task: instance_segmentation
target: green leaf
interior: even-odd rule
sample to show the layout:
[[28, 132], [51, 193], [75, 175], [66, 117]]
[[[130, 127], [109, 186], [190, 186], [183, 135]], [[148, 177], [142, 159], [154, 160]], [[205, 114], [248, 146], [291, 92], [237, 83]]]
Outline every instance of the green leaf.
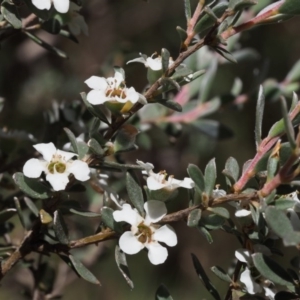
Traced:
[[237, 11], [242, 10], [250, 6], [256, 5], [257, 3], [257, 1], [255, 0], [230, 0], [228, 8], [234, 11]]
[[300, 60], [298, 60], [294, 65], [287, 75], [285, 79], [285, 82], [295, 82], [300, 80]]
[[285, 211], [286, 210], [294, 207], [295, 205], [295, 201], [288, 198], [280, 198], [276, 200], [274, 205], [276, 209]]
[[279, 13], [291, 15], [296, 15], [300, 14], [300, 2], [297, 0], [285, 0], [283, 4], [280, 7], [278, 11], [279, 11]]
[[231, 129], [225, 126], [219, 122], [214, 120], [205, 119], [201, 119], [191, 123], [191, 125], [203, 133], [210, 137], [214, 139], [221, 140], [225, 139], [230, 138], [234, 135]]
[[168, 69], [169, 65], [170, 54], [168, 50], [164, 48], [162, 48], [161, 52], [161, 56], [162, 68], [164, 74]]
[[84, 156], [88, 153], [89, 149], [89, 147], [85, 142], [81, 141], [77, 141], [78, 153], [78, 158], [80, 159], [84, 158]]
[[265, 215], [266, 222], [275, 233], [276, 234], [283, 239], [283, 242], [285, 246], [297, 246], [300, 242], [300, 233], [294, 231], [291, 222], [283, 211], [279, 210], [274, 207], [269, 206], [266, 210]]
[[87, 281], [92, 283], [95, 284], [100, 285], [100, 283], [96, 277], [80, 262], [77, 258], [71, 255], [69, 255], [69, 258], [72, 265], [74, 269], [79, 276]]
[[213, 239], [211, 235], [207, 229], [203, 226], [197, 226], [197, 228], [200, 232], [205, 237], [209, 244], [211, 244], [213, 241]]
[[70, 207], [69, 212], [83, 217], [87, 217], [91, 218], [100, 217], [101, 215], [101, 214], [93, 212], [87, 211], [83, 211], [77, 210], [73, 208], [71, 208]]
[[155, 300], [173, 300], [173, 298], [170, 294], [168, 290], [165, 285], [161, 284], [158, 288], [155, 295]]
[[41, 183], [35, 179], [28, 178], [23, 175], [24, 174], [20, 172], [13, 174], [13, 178], [16, 184], [19, 188], [21, 190], [30, 197], [38, 199], [46, 199], [50, 197], [49, 192], [49, 190]]
[[204, 75], [200, 84], [200, 103], [202, 103], [208, 100], [210, 92], [215, 84], [215, 77], [217, 72], [218, 64], [217, 59], [213, 59], [208, 69]]
[[211, 230], [216, 230], [221, 228], [225, 222], [226, 220], [225, 218], [220, 216], [220, 215], [215, 214], [212, 214], [208, 215], [202, 216], [200, 223], [204, 226], [205, 226], [206, 229]]
[[64, 130], [66, 133], [70, 142], [74, 152], [78, 154], [78, 147], [76, 138], [72, 131], [67, 128], [64, 128]]
[[17, 9], [16, 6], [9, 1], [8, 0], [4, 0], [1, 5], [1, 13], [4, 17], [15, 29], [19, 29], [22, 28], [22, 22]]
[[22, 210], [19, 199], [17, 198], [19, 197], [14, 197], [15, 206], [17, 210], [18, 215], [22, 226], [26, 229], [26, 226], [23, 212], [22, 211]]
[[187, 224], [190, 227], [196, 227], [198, 224], [201, 218], [202, 211], [200, 210], [202, 209], [196, 209], [192, 211], [191, 212], [188, 217]]
[[130, 274], [126, 259], [126, 255], [124, 253], [119, 247], [120, 246], [116, 245], [115, 250], [115, 258], [118, 268], [123, 276], [127, 283], [130, 287], [132, 290], [134, 287], [134, 285], [132, 280]]
[[239, 175], [239, 167], [238, 163], [236, 159], [232, 157], [229, 157], [226, 162], [225, 164], [225, 168], [222, 172], [226, 177], [226, 183], [230, 186], [235, 183], [238, 179]]
[[185, 16], [188, 22], [191, 18], [191, 9], [190, 0], [184, 0], [184, 6]]
[[262, 140], [261, 136], [262, 132], [262, 127], [263, 115], [265, 103], [265, 98], [263, 88], [263, 86], [260, 86], [257, 102], [256, 109], [255, 129], [255, 134], [256, 148], [258, 151], [259, 145], [260, 145]]
[[68, 244], [69, 243], [68, 232], [65, 222], [61, 213], [57, 210], [54, 212], [53, 227], [54, 231], [56, 236], [60, 243], [64, 244]]
[[55, 47], [50, 45], [35, 35], [27, 31], [23, 31], [30, 39], [40, 46], [52, 53], [60, 57], [64, 58], [68, 58], [68, 56], [62, 51]]
[[200, 192], [201, 194], [203, 190], [204, 192], [205, 186], [205, 182], [203, 174], [201, 170], [197, 166], [193, 164], [189, 164], [187, 170], [187, 172], [192, 180], [193, 180], [196, 186]]
[[256, 253], [252, 255], [254, 265], [260, 273], [260, 274], [274, 283], [277, 284], [285, 286], [291, 286], [293, 283], [292, 279], [287, 272], [287, 271], [270, 258], [266, 256], [261, 253]]
[[134, 146], [136, 139], [137, 134], [139, 133], [137, 129], [137, 128], [132, 125], [128, 124], [125, 124], [119, 129], [114, 141], [114, 148], [115, 152], [125, 151], [132, 148]]
[[229, 211], [225, 208], [221, 207], [210, 207], [207, 209], [217, 215], [227, 219], [231, 218], [230, 217]]
[[55, 35], [60, 33], [61, 29], [61, 25], [59, 21], [55, 18], [52, 18], [52, 19], [45, 21], [47, 22], [42, 23], [41, 28], [50, 33]]
[[7, 221], [17, 213], [17, 210], [14, 208], [8, 208], [10, 209], [5, 209], [0, 211], [0, 224], [5, 222]]
[[90, 148], [95, 154], [102, 155], [104, 154], [104, 150], [103, 149], [96, 139], [92, 138], [88, 141], [88, 145]]
[[24, 201], [27, 206], [36, 217], [40, 216], [39, 215], [39, 213], [38, 209], [34, 203], [31, 199], [25, 196], [24, 199]]
[[[216, 20], [212, 19], [210, 15], [206, 14], [198, 21], [194, 28], [194, 32], [197, 33], [201, 33], [207, 29], [214, 25], [215, 21]], [[228, 3], [222, 2], [212, 8], [213, 13], [219, 18], [221, 17], [228, 7]]]
[[115, 211], [111, 208], [106, 206], [101, 209], [101, 218], [105, 225], [113, 230], [120, 233], [121, 229], [120, 223], [116, 222], [113, 217], [113, 212]]
[[205, 185], [205, 190], [204, 190], [207, 195], [210, 196], [212, 195], [212, 192], [215, 186], [216, 178], [217, 177], [216, 173], [216, 169], [215, 158], [214, 158], [210, 160], [205, 169], [204, 177]]
[[128, 171], [126, 174], [126, 186], [127, 192], [133, 206], [137, 209], [141, 216], [142, 215], [144, 214], [144, 210], [143, 205], [144, 207], [144, 202], [142, 190], [133, 172]]
[[185, 30], [179, 26], [177, 26], [176, 29], [179, 35], [180, 40], [181, 44], [182, 50], [186, 50], [186, 46], [183, 45], [183, 44], [187, 37], [187, 34]]
[[222, 47], [217, 46], [213, 47], [215, 51], [219, 54], [224, 58], [230, 62], [233, 63], [237, 63], [237, 61], [233, 55], [234, 54], [232, 54], [224, 48]]
[[295, 149], [297, 145], [296, 144], [294, 130], [292, 123], [288, 114], [287, 106], [286, 102], [284, 98], [281, 98], [281, 106], [283, 117], [285, 128], [286, 134], [292, 149]]
[[222, 280], [226, 282], [231, 283], [231, 277], [221, 268], [217, 266], [213, 266], [212, 268], [211, 266], [211, 271]]
[[107, 119], [105, 114], [99, 105], [97, 106], [95, 106], [89, 103], [86, 98], [86, 93], [82, 92], [80, 94], [84, 103], [88, 110], [94, 117], [98, 118], [102, 121], [107, 124], [109, 124], [108, 120]]
[[214, 298], [214, 299], [219, 300], [221, 300], [220, 296], [218, 292], [214, 286], [213, 286], [205, 272], [200, 262], [196, 256], [192, 253], [191, 253], [193, 264], [197, 274], [202, 282], [206, 288]]
[[[193, 74], [193, 70], [190, 69], [184, 66], [185, 67], [178, 67], [175, 72], [170, 78], [174, 80], [179, 80], [177, 81], [181, 80], [190, 75]], [[204, 74], [204, 72], [206, 71], [202, 70], [202, 74]], [[190, 80], [190, 79], [191, 78], [187, 79]]]
[[178, 112], [182, 112], [182, 108], [180, 104], [176, 102], [175, 101], [162, 99], [163, 100], [159, 100], [158, 103], [166, 107]]

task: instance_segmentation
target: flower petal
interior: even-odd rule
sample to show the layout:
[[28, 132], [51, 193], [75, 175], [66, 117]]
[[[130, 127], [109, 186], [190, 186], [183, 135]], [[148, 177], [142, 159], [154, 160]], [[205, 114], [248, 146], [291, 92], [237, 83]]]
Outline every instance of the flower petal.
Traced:
[[161, 201], [152, 200], [148, 200], [144, 205], [144, 208], [146, 212], [146, 214], [145, 223], [148, 224], [157, 222], [163, 218], [167, 213], [167, 209], [165, 203]]
[[113, 216], [116, 222], [119, 222], [124, 221], [132, 225], [137, 225], [142, 221], [142, 217], [140, 216], [136, 210], [132, 209], [130, 205], [128, 204], [123, 204], [122, 209], [123, 210], [115, 211], [113, 212]]
[[138, 57], [140, 58], [136, 58], [128, 61], [126, 64], [133, 63], [133, 62], [137, 62], [141, 63], [146, 64], [146, 59], [145, 61], [144, 57]]
[[97, 90], [91, 90], [87, 95], [87, 101], [94, 105], [97, 105], [102, 104], [108, 100], [108, 99], [105, 95], [104, 91], [102, 89], [101, 91]]
[[166, 187], [166, 184], [163, 184], [156, 179], [153, 175], [158, 175], [154, 173], [150, 175], [147, 179], [147, 185], [150, 190], [158, 190], [163, 188]]
[[150, 57], [148, 57], [146, 61], [146, 64], [145, 65], [154, 71], [157, 71], [162, 70], [162, 62], [161, 58], [156, 58], [154, 59]]
[[252, 258], [249, 251], [244, 249], [237, 249], [235, 252], [235, 257], [240, 261], [248, 264], [251, 263], [252, 263]]
[[106, 89], [108, 86], [106, 79], [102, 77], [95, 76], [91, 76], [90, 78], [85, 81], [85, 82], [91, 89], [98, 90], [106, 90]]
[[251, 211], [249, 210], [243, 209], [239, 209], [235, 212], [235, 216], [238, 217], [243, 217], [251, 215]]
[[240, 281], [246, 286], [246, 289], [249, 294], [254, 294], [262, 292], [262, 289], [260, 285], [254, 281], [255, 280], [251, 277], [251, 273], [249, 269], [247, 268], [242, 272], [240, 277]]
[[162, 264], [167, 259], [168, 253], [167, 249], [159, 244], [157, 243], [151, 243], [145, 246], [149, 249], [148, 253], [148, 257], [151, 263], [155, 265]]
[[57, 149], [56, 154], [60, 156], [66, 161], [68, 161], [75, 156], [79, 156], [76, 153], [68, 152], [62, 150], [58, 150]]
[[84, 162], [80, 160], [74, 160], [67, 169], [68, 172], [73, 174], [76, 179], [80, 181], [85, 181], [89, 179], [90, 179], [89, 173], [90, 175], [90, 170], [86, 162]]
[[119, 86], [123, 81], [124, 83], [124, 78], [122, 74], [123, 73], [117, 72], [115, 72], [114, 76], [114, 80], [116, 84], [116, 87], [120, 87]]
[[176, 234], [174, 230], [171, 226], [167, 225], [165, 225], [156, 230], [155, 231], [153, 235], [153, 239], [160, 242], [163, 242], [169, 246], [175, 246], [177, 243], [177, 238]]
[[46, 162], [33, 158], [26, 162], [23, 168], [23, 172], [26, 177], [32, 178], [36, 178], [40, 177], [41, 173], [46, 170], [46, 165], [45, 167]]
[[135, 90], [133, 87], [128, 88], [130, 89], [126, 89], [126, 93], [127, 97], [126, 97], [130, 102], [134, 104], [135, 103], [138, 101], [139, 101], [140, 96]]
[[46, 179], [51, 185], [55, 191], [64, 190], [69, 181], [68, 177], [68, 173], [59, 173], [53, 174], [49, 173], [48, 175], [47, 173]]
[[144, 248], [144, 244], [138, 241], [137, 237], [130, 232], [131, 231], [127, 231], [123, 233], [119, 240], [119, 245], [122, 251], [126, 253], [127, 254], [135, 254], [137, 253]]
[[52, 142], [50, 143], [42, 143], [34, 145], [33, 146], [37, 151], [41, 153], [44, 159], [48, 162], [50, 162], [53, 156], [56, 152], [56, 148]]
[[51, 0], [32, 0], [32, 4], [40, 10], [47, 9], [48, 11], [51, 7]]
[[52, 0], [55, 8], [58, 12], [63, 13], [67, 13], [69, 9], [70, 1], [68, 0]]

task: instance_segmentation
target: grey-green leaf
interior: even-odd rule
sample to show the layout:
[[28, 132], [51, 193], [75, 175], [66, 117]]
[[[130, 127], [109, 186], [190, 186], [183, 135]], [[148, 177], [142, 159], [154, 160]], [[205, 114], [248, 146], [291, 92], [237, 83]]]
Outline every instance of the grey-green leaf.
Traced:
[[35, 204], [34, 203], [31, 199], [25, 196], [24, 199], [24, 201], [27, 206], [36, 217], [40, 216], [39, 215], [39, 211]]
[[206, 288], [214, 298], [214, 299], [219, 300], [221, 300], [221, 298], [218, 292], [214, 286], [212, 284], [205, 272], [200, 262], [196, 256], [197, 255], [191, 254], [192, 258], [193, 264], [197, 274], [202, 282]]
[[69, 242], [68, 235], [68, 231], [65, 222], [61, 213], [59, 213], [61, 212], [57, 210], [54, 212], [53, 227], [54, 231], [56, 236], [60, 243], [64, 244], [68, 244]]
[[279, 13], [291, 15], [296, 15], [300, 14], [300, 2], [297, 0], [285, 0], [281, 6], [280, 7], [278, 11], [279, 11]]
[[211, 267], [212, 272], [222, 280], [227, 282], [230, 283], [231, 283], [231, 279], [229, 275], [221, 268], [217, 266], [212, 266], [214, 267]]
[[130, 287], [132, 290], [134, 287], [134, 285], [130, 275], [129, 269], [127, 263], [126, 256], [122, 250], [120, 249], [118, 245], [116, 245], [115, 250], [115, 258], [118, 268], [123, 276], [127, 283]]
[[0, 224], [5, 222], [15, 215], [17, 212], [18, 211], [14, 208], [8, 208], [10, 209], [5, 209], [0, 211]]
[[224, 218], [229, 219], [230, 215], [228, 210], [226, 208], [220, 207], [210, 207], [209, 210], [210, 211], [217, 215], [218, 215]]
[[15, 29], [19, 29], [22, 28], [22, 22], [17, 9], [15, 5], [9, 1], [7, 0], [6, 0], [2, 2], [1, 7], [1, 13], [4, 17]]
[[120, 232], [120, 223], [116, 222], [113, 217], [113, 212], [115, 211], [111, 208], [106, 206], [101, 209], [101, 216], [102, 220], [105, 224], [108, 227], [117, 232]]
[[46, 186], [39, 182], [35, 179], [28, 178], [23, 175], [24, 174], [20, 172], [13, 174], [13, 178], [17, 186], [26, 194], [33, 198], [40, 199], [45, 199], [49, 198], [49, 191]]
[[142, 189], [136, 178], [136, 177], [133, 172], [128, 171], [126, 175], [126, 187], [128, 194], [129, 197], [132, 203], [137, 210], [142, 216], [144, 213], [144, 208], [143, 210], [144, 202], [142, 190]]
[[78, 154], [78, 147], [76, 138], [72, 131], [67, 128], [64, 128], [64, 130], [66, 133], [70, 142], [74, 152]]
[[193, 164], [189, 164], [187, 170], [188, 173], [190, 177], [195, 183], [196, 186], [202, 194], [202, 190], [203, 192], [205, 188], [205, 182], [204, 177], [202, 172], [199, 168], [199, 167]]
[[262, 275], [266, 278], [272, 281], [273, 283], [278, 284], [285, 286], [289, 286], [293, 284], [292, 278], [289, 275], [285, 269], [284, 269], [274, 261], [270, 258], [266, 256], [261, 253], [257, 253], [252, 255], [254, 265], [261, 274]]
[[196, 209], [194, 210], [190, 213], [188, 217], [187, 224], [190, 227], [196, 227], [198, 224], [201, 218], [202, 211], [200, 210], [202, 209]]
[[212, 192], [215, 186], [216, 178], [216, 167], [215, 160], [214, 158], [210, 160], [205, 169], [204, 177], [205, 185], [205, 193], [209, 196], [213, 195], [212, 194]]
[[300, 233], [294, 231], [291, 222], [283, 211], [277, 209], [274, 207], [270, 206], [266, 208], [265, 217], [267, 223], [270, 227], [277, 235], [283, 239], [283, 243], [287, 246], [295, 246], [299, 244], [300, 242]]
[[262, 124], [265, 101], [265, 98], [263, 88], [263, 86], [260, 86], [257, 102], [256, 109], [255, 129], [255, 134], [256, 148], [258, 151], [258, 148], [261, 142]]
[[85, 280], [94, 284], [100, 285], [100, 283], [96, 277], [80, 262], [77, 258], [71, 255], [69, 255], [69, 258], [72, 265], [78, 275]]

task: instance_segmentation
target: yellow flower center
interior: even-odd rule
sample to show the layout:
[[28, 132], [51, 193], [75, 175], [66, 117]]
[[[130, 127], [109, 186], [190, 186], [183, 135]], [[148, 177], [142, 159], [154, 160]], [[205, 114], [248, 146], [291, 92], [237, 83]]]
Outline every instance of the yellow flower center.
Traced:
[[51, 174], [60, 173], [64, 173], [66, 169], [66, 166], [65, 162], [62, 161], [63, 159], [61, 155], [53, 155], [53, 159], [51, 161], [48, 166], [48, 169]]
[[124, 91], [124, 89], [120, 88], [116, 88], [114, 89], [108, 89], [106, 92], [106, 96], [109, 97], [118, 97], [124, 99], [127, 97]]
[[137, 226], [138, 230], [138, 232], [136, 234], [138, 237], [139, 235], [138, 240], [142, 243], [151, 242], [152, 238], [152, 233], [153, 233], [150, 227], [146, 226], [143, 222]]

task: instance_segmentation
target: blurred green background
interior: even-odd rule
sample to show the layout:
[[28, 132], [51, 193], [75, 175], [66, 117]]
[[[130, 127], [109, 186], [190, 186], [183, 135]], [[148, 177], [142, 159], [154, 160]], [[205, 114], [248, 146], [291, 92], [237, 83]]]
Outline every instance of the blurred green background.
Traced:
[[[43, 132], [43, 111], [50, 109], [54, 102], [80, 100], [79, 92], [89, 91], [83, 81], [93, 75], [108, 76], [113, 74], [112, 66], [116, 65], [125, 67], [127, 85], [142, 91], [146, 83], [146, 72], [144, 66], [140, 64], [125, 65], [126, 61], [138, 56], [139, 52], [149, 55], [163, 47], [168, 49], [175, 59], [179, 48], [179, 39], [175, 30], [176, 26], [186, 27], [182, 0], [150, 0], [149, 3], [139, 0], [90, 0], [85, 3], [82, 12], [89, 26], [89, 36], [79, 36], [79, 44], [44, 32], [37, 33], [43, 39], [68, 53], [69, 59], [65, 60], [48, 53], [21, 34], [15, 35], [3, 44], [0, 53], [1, 74], [0, 79], [0, 96], [5, 99], [5, 105], [0, 117], [0, 124], [2, 128], [30, 131], [38, 140]], [[300, 18], [294, 18], [285, 23], [260, 27], [243, 34], [239, 42], [242, 47], [252, 47], [260, 54], [260, 58], [256, 61], [234, 65], [228, 64], [222, 66], [213, 88], [212, 94], [217, 95], [230, 91], [234, 77], [240, 77], [244, 84], [243, 92], [252, 95], [240, 110], [235, 106], [224, 106], [210, 118], [219, 120], [234, 132], [233, 138], [216, 141], [199, 132], [186, 130], [176, 141], [169, 141], [164, 134], [159, 133], [154, 129], [149, 133], [153, 141], [151, 149], [146, 150], [142, 147], [137, 151], [123, 157], [132, 162], [138, 159], [154, 163], [157, 171], [165, 169], [170, 174], [174, 174], [177, 179], [186, 176], [186, 168], [189, 162], [196, 164], [203, 170], [209, 159], [216, 157], [218, 172], [222, 172], [226, 159], [230, 156], [236, 157], [241, 167], [243, 163], [255, 155], [254, 128], [254, 115], [257, 90], [252, 88], [258, 73], [264, 68], [265, 78], [274, 78], [281, 82], [300, 56], [300, 40], [299, 36]], [[213, 231], [214, 244], [209, 245], [205, 238], [195, 229], [190, 229], [182, 222], [174, 226], [178, 234], [179, 245], [169, 249], [169, 256], [167, 262], [159, 267], [151, 265], [145, 252], [132, 256], [128, 256], [128, 262], [135, 288], [131, 291], [117, 269], [114, 259], [114, 241], [107, 242], [78, 253], [101, 282], [102, 286], [98, 287], [76, 278], [66, 267], [62, 267], [63, 277], [67, 284], [64, 290], [63, 300], [76, 299], [116, 299], [125, 300], [154, 299], [155, 292], [160, 283], [165, 283], [174, 299], [211, 299], [210, 295], [203, 287], [194, 270], [190, 254], [194, 253], [202, 263], [221, 295], [226, 293], [226, 286], [208, 268], [217, 264], [227, 271], [235, 254], [231, 251], [237, 246], [237, 241], [231, 235]], [[21, 292], [24, 285], [30, 284], [31, 278], [27, 269], [20, 267], [14, 269], [3, 281], [0, 291], [0, 299], [25, 299]], [[263, 128], [264, 135], [273, 123], [281, 117], [279, 102], [267, 100]], [[181, 191], [182, 195], [178, 199], [177, 207], [185, 207], [187, 204], [185, 191]], [[3, 136], [0, 140], [5, 152], [5, 145], [12, 142]], [[100, 208], [100, 199], [95, 199], [95, 207]], [[219, 177], [218, 183], [224, 184], [223, 178]]]

